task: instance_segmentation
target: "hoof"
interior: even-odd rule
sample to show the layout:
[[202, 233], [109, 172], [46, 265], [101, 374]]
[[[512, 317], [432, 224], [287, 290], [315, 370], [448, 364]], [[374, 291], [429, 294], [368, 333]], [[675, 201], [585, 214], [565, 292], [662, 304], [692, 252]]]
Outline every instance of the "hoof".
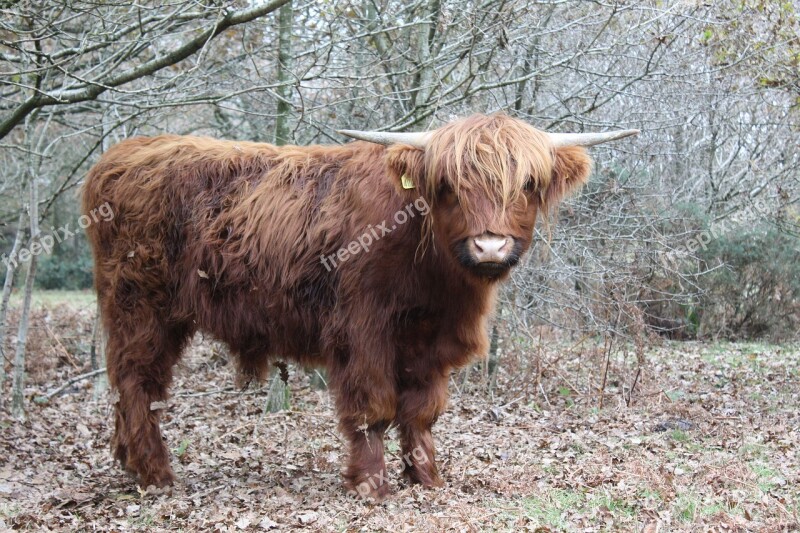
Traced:
[[112, 453], [115, 460], [121, 465], [125, 468], [127, 463], [128, 459], [127, 447], [121, 444], [112, 445]]
[[387, 483], [378, 484], [367, 480], [359, 482], [345, 482], [345, 487], [348, 491], [348, 495], [354, 498], [377, 504], [386, 500], [391, 494], [391, 485]]
[[444, 486], [444, 482], [437, 472], [423, 472], [412, 469], [403, 473], [410, 485], [421, 485], [425, 488], [440, 488]]
[[158, 488], [154, 485], [149, 485], [143, 489], [138, 485], [137, 489], [141, 495], [161, 495], [165, 494], [170, 495], [172, 494], [173, 487], [168, 485], [168, 486]]
[[166, 471], [144, 475], [139, 476], [141, 481], [140, 486], [148, 488], [152, 486], [157, 489], [161, 489], [172, 486], [176, 479], [176, 477], [170, 468]]

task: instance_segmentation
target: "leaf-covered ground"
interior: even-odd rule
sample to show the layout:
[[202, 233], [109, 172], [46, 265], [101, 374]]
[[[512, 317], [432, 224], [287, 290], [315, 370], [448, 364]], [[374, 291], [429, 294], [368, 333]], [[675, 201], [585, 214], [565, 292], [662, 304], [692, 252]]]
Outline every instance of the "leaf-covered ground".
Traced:
[[[602, 347], [576, 350], [573, 343], [530, 349], [527, 368], [501, 366], [492, 387], [478, 369], [466, 381], [460, 373], [451, 380], [451, 405], [435, 427], [441, 470], [447, 486], [437, 491], [404, 486], [395, 475], [393, 497], [378, 506], [347, 496], [341, 485], [340, 471], [345, 455], [328, 392], [316, 389], [303, 369], [290, 367], [290, 411], [265, 413], [268, 388], [234, 391], [232, 370], [218, 346], [198, 339], [180, 367], [162, 426], [179, 480], [169, 495], [146, 493], [112, 462], [109, 450], [111, 411], [107, 392], [95, 400], [93, 379], [81, 380], [46, 402], [35, 399], [89, 369], [86, 353], [91, 332], [90, 310], [72, 312], [40, 310], [36, 316], [26, 422], [13, 421], [5, 408], [0, 414], [0, 529], [122, 531], [252, 531], [300, 528], [324, 531], [699, 531], [792, 531], [800, 528], [800, 348], [751, 344], [668, 343], [646, 350], [646, 361], [630, 395], [637, 365], [618, 354], [611, 357], [601, 406], [599, 391], [604, 363]], [[401, 469], [394, 433], [387, 446], [391, 469]]]

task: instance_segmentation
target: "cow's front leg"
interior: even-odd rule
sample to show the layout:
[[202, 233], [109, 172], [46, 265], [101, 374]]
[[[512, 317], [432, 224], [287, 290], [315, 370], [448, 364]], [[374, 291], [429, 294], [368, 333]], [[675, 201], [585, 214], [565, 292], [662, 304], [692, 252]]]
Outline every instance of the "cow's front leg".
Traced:
[[390, 494], [391, 489], [387, 474], [384, 456], [384, 434], [389, 425], [389, 421], [384, 420], [374, 423], [370, 423], [363, 419], [359, 422], [357, 418], [346, 417], [341, 420], [341, 427], [349, 443], [349, 459], [344, 475], [346, 488], [360, 497], [380, 502]]
[[[391, 488], [388, 479], [384, 456], [384, 434], [395, 415], [396, 401], [395, 386], [390, 369], [380, 367], [381, 359], [376, 359], [375, 364], [367, 365], [340, 366], [335, 364], [329, 369], [330, 383], [335, 395], [341, 430], [349, 445], [349, 454], [348, 463], [344, 473], [346, 487], [360, 497], [380, 501], [389, 495]], [[371, 353], [379, 352], [375, 349]]]
[[402, 383], [398, 398], [397, 422], [400, 433], [403, 473], [411, 484], [420, 484], [426, 487], [440, 487], [444, 484], [439, 475], [435, 460], [435, 449], [431, 429], [439, 415], [445, 409], [447, 402], [447, 391], [448, 375], [438, 375], [421, 377], [406, 376]]

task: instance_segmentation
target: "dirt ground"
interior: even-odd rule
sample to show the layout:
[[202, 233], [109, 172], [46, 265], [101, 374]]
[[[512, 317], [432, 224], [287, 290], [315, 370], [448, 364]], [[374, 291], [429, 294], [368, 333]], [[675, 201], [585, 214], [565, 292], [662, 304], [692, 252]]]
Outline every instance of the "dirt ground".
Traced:
[[[605, 360], [602, 343], [564, 341], [538, 346], [508, 348], [494, 382], [479, 368], [452, 376], [450, 407], [435, 426], [440, 468], [447, 486], [439, 491], [408, 487], [395, 476], [393, 497], [378, 506], [346, 495], [339, 477], [345, 454], [328, 392], [313, 387], [308, 373], [290, 365], [290, 410], [274, 413], [265, 412], [268, 386], [241, 392], [233, 388], [234, 375], [221, 347], [198, 338], [180, 366], [162, 426], [179, 481], [169, 494], [153, 494], [141, 489], [113, 463], [109, 451], [111, 412], [108, 392], [95, 399], [94, 379], [80, 380], [45, 402], [42, 396], [90, 369], [87, 356], [91, 327], [91, 309], [76, 311], [38, 309], [30, 366], [26, 422], [13, 421], [6, 405], [0, 415], [0, 530], [117, 531], [246, 531], [304, 529], [319, 531], [790, 531], [800, 530], [800, 351], [798, 347], [755, 344], [666, 343], [647, 349], [641, 370], [626, 348], [611, 352], [602, 399], [600, 391]], [[395, 432], [387, 444], [390, 469], [401, 469]]]

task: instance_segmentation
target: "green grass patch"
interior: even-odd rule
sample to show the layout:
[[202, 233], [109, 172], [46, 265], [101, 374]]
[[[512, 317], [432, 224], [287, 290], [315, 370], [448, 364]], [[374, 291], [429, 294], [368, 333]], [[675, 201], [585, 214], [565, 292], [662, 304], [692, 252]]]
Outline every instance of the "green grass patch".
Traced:
[[531, 409], [538, 413], [542, 413], [542, 408], [538, 402], [532, 401], [527, 404], [527, 408]]
[[[91, 307], [95, 305], [96, 296], [93, 290], [34, 290], [32, 297], [32, 305], [35, 307], [47, 307], [49, 308], [64, 304], [76, 307]], [[22, 304], [22, 290], [16, 290], [11, 295], [10, 304], [13, 308]]]
[[180, 443], [178, 447], [174, 449], [174, 452], [177, 457], [181, 457], [185, 454], [188, 449], [190, 445], [190, 441], [187, 439], [183, 439]]
[[775, 480], [780, 477], [779, 473], [768, 465], [759, 461], [754, 461], [749, 464], [750, 469], [757, 476], [757, 484], [760, 490], [765, 493], [769, 493], [776, 485]]
[[700, 514], [706, 516], [710, 516], [720, 512], [730, 513], [730, 509], [727, 508], [721, 504], [714, 504], [710, 505], [701, 507]]
[[150, 509], [145, 509], [142, 507], [139, 511], [139, 516], [134, 517], [129, 520], [129, 525], [135, 528], [144, 528], [149, 530], [156, 525], [156, 517], [154, 512]]
[[746, 443], [741, 446], [738, 450], [738, 455], [753, 460], [758, 459], [762, 459], [769, 448], [765, 445], [757, 443]]
[[[552, 489], [538, 495], [522, 499], [519, 503], [523, 514], [538, 526], [551, 528], [555, 530], [568, 530], [570, 526], [570, 518], [572, 514], [577, 513], [584, 515], [591, 515], [596, 509], [603, 509], [609, 513], [615, 521], [626, 523], [638, 515], [636, 504], [613, 496], [606, 492], [598, 492], [594, 494], [590, 494], [575, 490], [565, 489]], [[656, 495], [658, 502], [662, 499]]]
[[686, 432], [681, 430], [675, 429], [670, 432], [670, 438], [677, 442], [686, 443], [691, 441], [691, 436]]
[[605, 507], [613, 515], [623, 515], [631, 517], [636, 515], [636, 509], [629, 503], [621, 499], [615, 498], [606, 493], [602, 495], [594, 495], [589, 501], [587, 505], [588, 508], [592, 508]]
[[587, 449], [580, 443], [576, 442], [569, 444], [569, 448], [575, 452], [578, 456], [580, 456], [586, 453]]
[[568, 525], [564, 510], [570, 509], [575, 510], [583, 506], [585, 499], [584, 494], [576, 491], [561, 489], [554, 489], [542, 495], [523, 499], [521, 503], [527, 517], [541, 524], [560, 529], [565, 529]]
[[4, 504], [0, 505], [0, 518], [12, 518], [20, 513], [23, 509], [17, 504], [12, 503], [8, 504]]
[[674, 390], [670, 391], [667, 391], [666, 393], [669, 399], [674, 402], [679, 400], [685, 397], [686, 395], [685, 391], [679, 390]]
[[674, 504], [675, 514], [680, 522], [693, 522], [701, 506], [699, 496], [689, 493], [679, 495]]
[[659, 503], [663, 502], [663, 498], [658, 491], [647, 488], [641, 488], [637, 493], [638, 498], [645, 501], [650, 500]]

